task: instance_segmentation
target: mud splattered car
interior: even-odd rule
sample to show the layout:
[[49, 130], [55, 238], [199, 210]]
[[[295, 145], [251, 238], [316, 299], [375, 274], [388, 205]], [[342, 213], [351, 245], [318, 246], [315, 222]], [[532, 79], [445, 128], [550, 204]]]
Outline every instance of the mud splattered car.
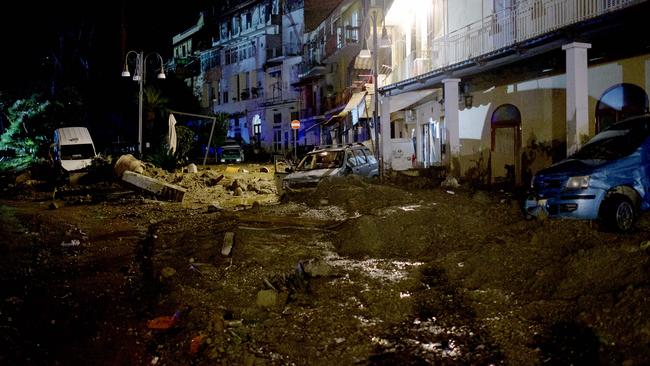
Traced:
[[377, 160], [366, 146], [361, 143], [338, 146], [331, 146], [324, 148], [318, 148], [308, 153], [300, 162], [294, 171], [290, 172], [282, 181], [282, 189], [289, 191], [298, 190], [308, 188], [314, 188], [323, 178], [342, 176], [353, 174], [369, 178], [373, 178], [378, 177], [379, 173]]
[[613, 230], [626, 231], [631, 229], [639, 213], [650, 209], [650, 116], [647, 115], [624, 120], [599, 133], [572, 156], [538, 172], [533, 178], [531, 185], [533, 193], [525, 202], [525, 211], [527, 215], [537, 216], [543, 212], [550, 217], [560, 217], [580, 219], [599, 219]]

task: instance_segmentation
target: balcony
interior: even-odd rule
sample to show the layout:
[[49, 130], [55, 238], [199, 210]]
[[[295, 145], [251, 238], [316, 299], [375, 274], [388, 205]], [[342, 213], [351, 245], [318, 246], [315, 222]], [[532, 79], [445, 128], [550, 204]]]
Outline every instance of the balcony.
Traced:
[[339, 35], [332, 35], [327, 39], [325, 44], [324, 61], [326, 63], [333, 63], [338, 61], [342, 56], [351, 57], [357, 54], [360, 50], [360, 28], [349, 26], [344, 28], [337, 28]]
[[396, 65], [393, 82], [404, 80], [418, 75], [496, 52], [533, 39], [568, 26], [575, 24], [643, 2], [643, 0], [539, 0], [535, 1], [518, 2], [515, 6], [487, 16], [481, 20], [467, 25], [463, 28], [450, 33], [442, 37], [433, 39], [433, 34], [428, 35], [432, 40], [430, 49], [415, 57], [404, 59], [404, 65]]

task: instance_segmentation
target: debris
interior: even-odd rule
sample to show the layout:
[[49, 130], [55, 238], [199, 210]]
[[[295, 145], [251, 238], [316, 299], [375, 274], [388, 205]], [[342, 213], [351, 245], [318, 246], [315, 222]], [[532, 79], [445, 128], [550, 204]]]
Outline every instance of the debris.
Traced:
[[225, 173], [237, 173], [239, 170], [239, 168], [234, 166], [229, 166], [225, 169]]
[[247, 169], [243, 168], [239, 168], [238, 172], [243, 173], [249, 173], [249, 171]]
[[265, 167], [261, 167], [259, 170], [259, 172], [265, 173], [269, 173], [269, 169]]
[[332, 271], [332, 267], [326, 262], [320, 259], [311, 259], [301, 265], [303, 269], [306, 274], [312, 277], [326, 276], [330, 275]]
[[193, 337], [190, 342], [189, 352], [190, 354], [194, 354], [198, 353], [199, 350], [203, 340], [203, 335], [198, 335], [194, 337]]
[[122, 180], [136, 187], [143, 189], [152, 193], [178, 202], [182, 202], [186, 189], [179, 186], [174, 185], [130, 171], [125, 171], [122, 176]]
[[170, 267], [164, 267], [161, 271], [161, 276], [163, 279], [167, 279], [170, 278], [176, 274], [176, 270], [174, 268]]
[[61, 245], [63, 247], [69, 247], [76, 246], [80, 245], [80, 241], [76, 239], [74, 239], [69, 242], [62, 242]]
[[221, 208], [217, 203], [213, 203], [208, 206], [207, 211], [209, 213], [219, 212], [221, 209]]
[[645, 250], [649, 248], [650, 248], [650, 239], [649, 241], [645, 241], [640, 244], [640, 248], [641, 250]]
[[263, 280], [266, 285], [271, 289], [275, 291], [277, 291], [277, 290], [270, 282], [267, 278], [263, 278], [265, 279]]
[[157, 356], [156, 356], [152, 359], [151, 364], [152, 365], [156, 365], [158, 362], [160, 358]]
[[127, 154], [121, 156], [116, 162], [114, 167], [114, 171], [117, 177], [121, 179], [123, 176], [124, 172], [129, 171], [134, 172], [140, 174], [144, 173], [144, 167], [145, 167], [143, 162], [137, 159], [131, 154]]
[[460, 186], [456, 178], [449, 176], [445, 178], [445, 180], [441, 183], [441, 187], [446, 188], [459, 188]]
[[455, 195], [455, 192], [450, 190], [446, 190], [446, 193], [453, 195]]
[[197, 167], [194, 163], [190, 163], [186, 168], [188, 173], [196, 173], [198, 172], [198, 168]]
[[226, 232], [224, 235], [223, 243], [221, 251], [222, 256], [229, 256], [232, 250], [232, 249], [234, 242], [234, 232]]
[[227, 320], [223, 322], [226, 327], [239, 327], [243, 325], [243, 321], [241, 320]]
[[257, 297], [256, 304], [261, 307], [266, 307], [264, 308], [272, 307], [276, 305], [277, 298], [277, 294], [276, 291], [272, 290], [262, 290], [258, 292]]
[[63, 203], [60, 201], [53, 201], [49, 204], [48, 208], [52, 210], [61, 208], [62, 206], [63, 208]]
[[177, 321], [180, 316], [180, 311], [176, 311], [173, 316], [161, 316], [148, 321], [147, 322], [147, 328], [151, 329], [164, 330], [171, 328], [175, 325]]
[[190, 264], [188, 268], [189, 269], [196, 272], [200, 274], [202, 274], [202, 273], [199, 269], [195, 264]]

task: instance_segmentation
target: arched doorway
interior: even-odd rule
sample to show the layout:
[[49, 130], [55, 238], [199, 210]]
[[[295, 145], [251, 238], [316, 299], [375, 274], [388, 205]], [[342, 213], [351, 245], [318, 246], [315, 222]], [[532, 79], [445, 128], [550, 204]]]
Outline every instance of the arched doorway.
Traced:
[[495, 184], [504, 184], [511, 187], [521, 184], [520, 161], [519, 157], [521, 148], [521, 115], [519, 109], [515, 106], [511, 104], [503, 104], [495, 109], [492, 115], [491, 120], [491, 182]]
[[596, 105], [595, 115], [596, 119], [596, 133], [597, 133], [619, 121], [632, 116], [641, 115], [647, 112], [649, 106], [648, 97], [644, 89], [634, 84], [622, 83], [611, 87], [604, 92]]

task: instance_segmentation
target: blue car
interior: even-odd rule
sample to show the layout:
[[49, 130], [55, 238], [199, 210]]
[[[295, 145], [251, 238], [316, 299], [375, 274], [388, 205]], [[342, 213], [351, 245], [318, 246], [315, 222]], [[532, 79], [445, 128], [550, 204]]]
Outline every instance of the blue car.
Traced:
[[629, 231], [640, 213], [650, 209], [650, 115], [627, 118], [615, 124], [599, 133], [573, 155], [535, 174], [531, 183], [531, 192], [524, 205], [525, 215], [532, 217], [542, 215], [554, 217], [593, 220], [598, 219], [609, 228], [620, 231]]

